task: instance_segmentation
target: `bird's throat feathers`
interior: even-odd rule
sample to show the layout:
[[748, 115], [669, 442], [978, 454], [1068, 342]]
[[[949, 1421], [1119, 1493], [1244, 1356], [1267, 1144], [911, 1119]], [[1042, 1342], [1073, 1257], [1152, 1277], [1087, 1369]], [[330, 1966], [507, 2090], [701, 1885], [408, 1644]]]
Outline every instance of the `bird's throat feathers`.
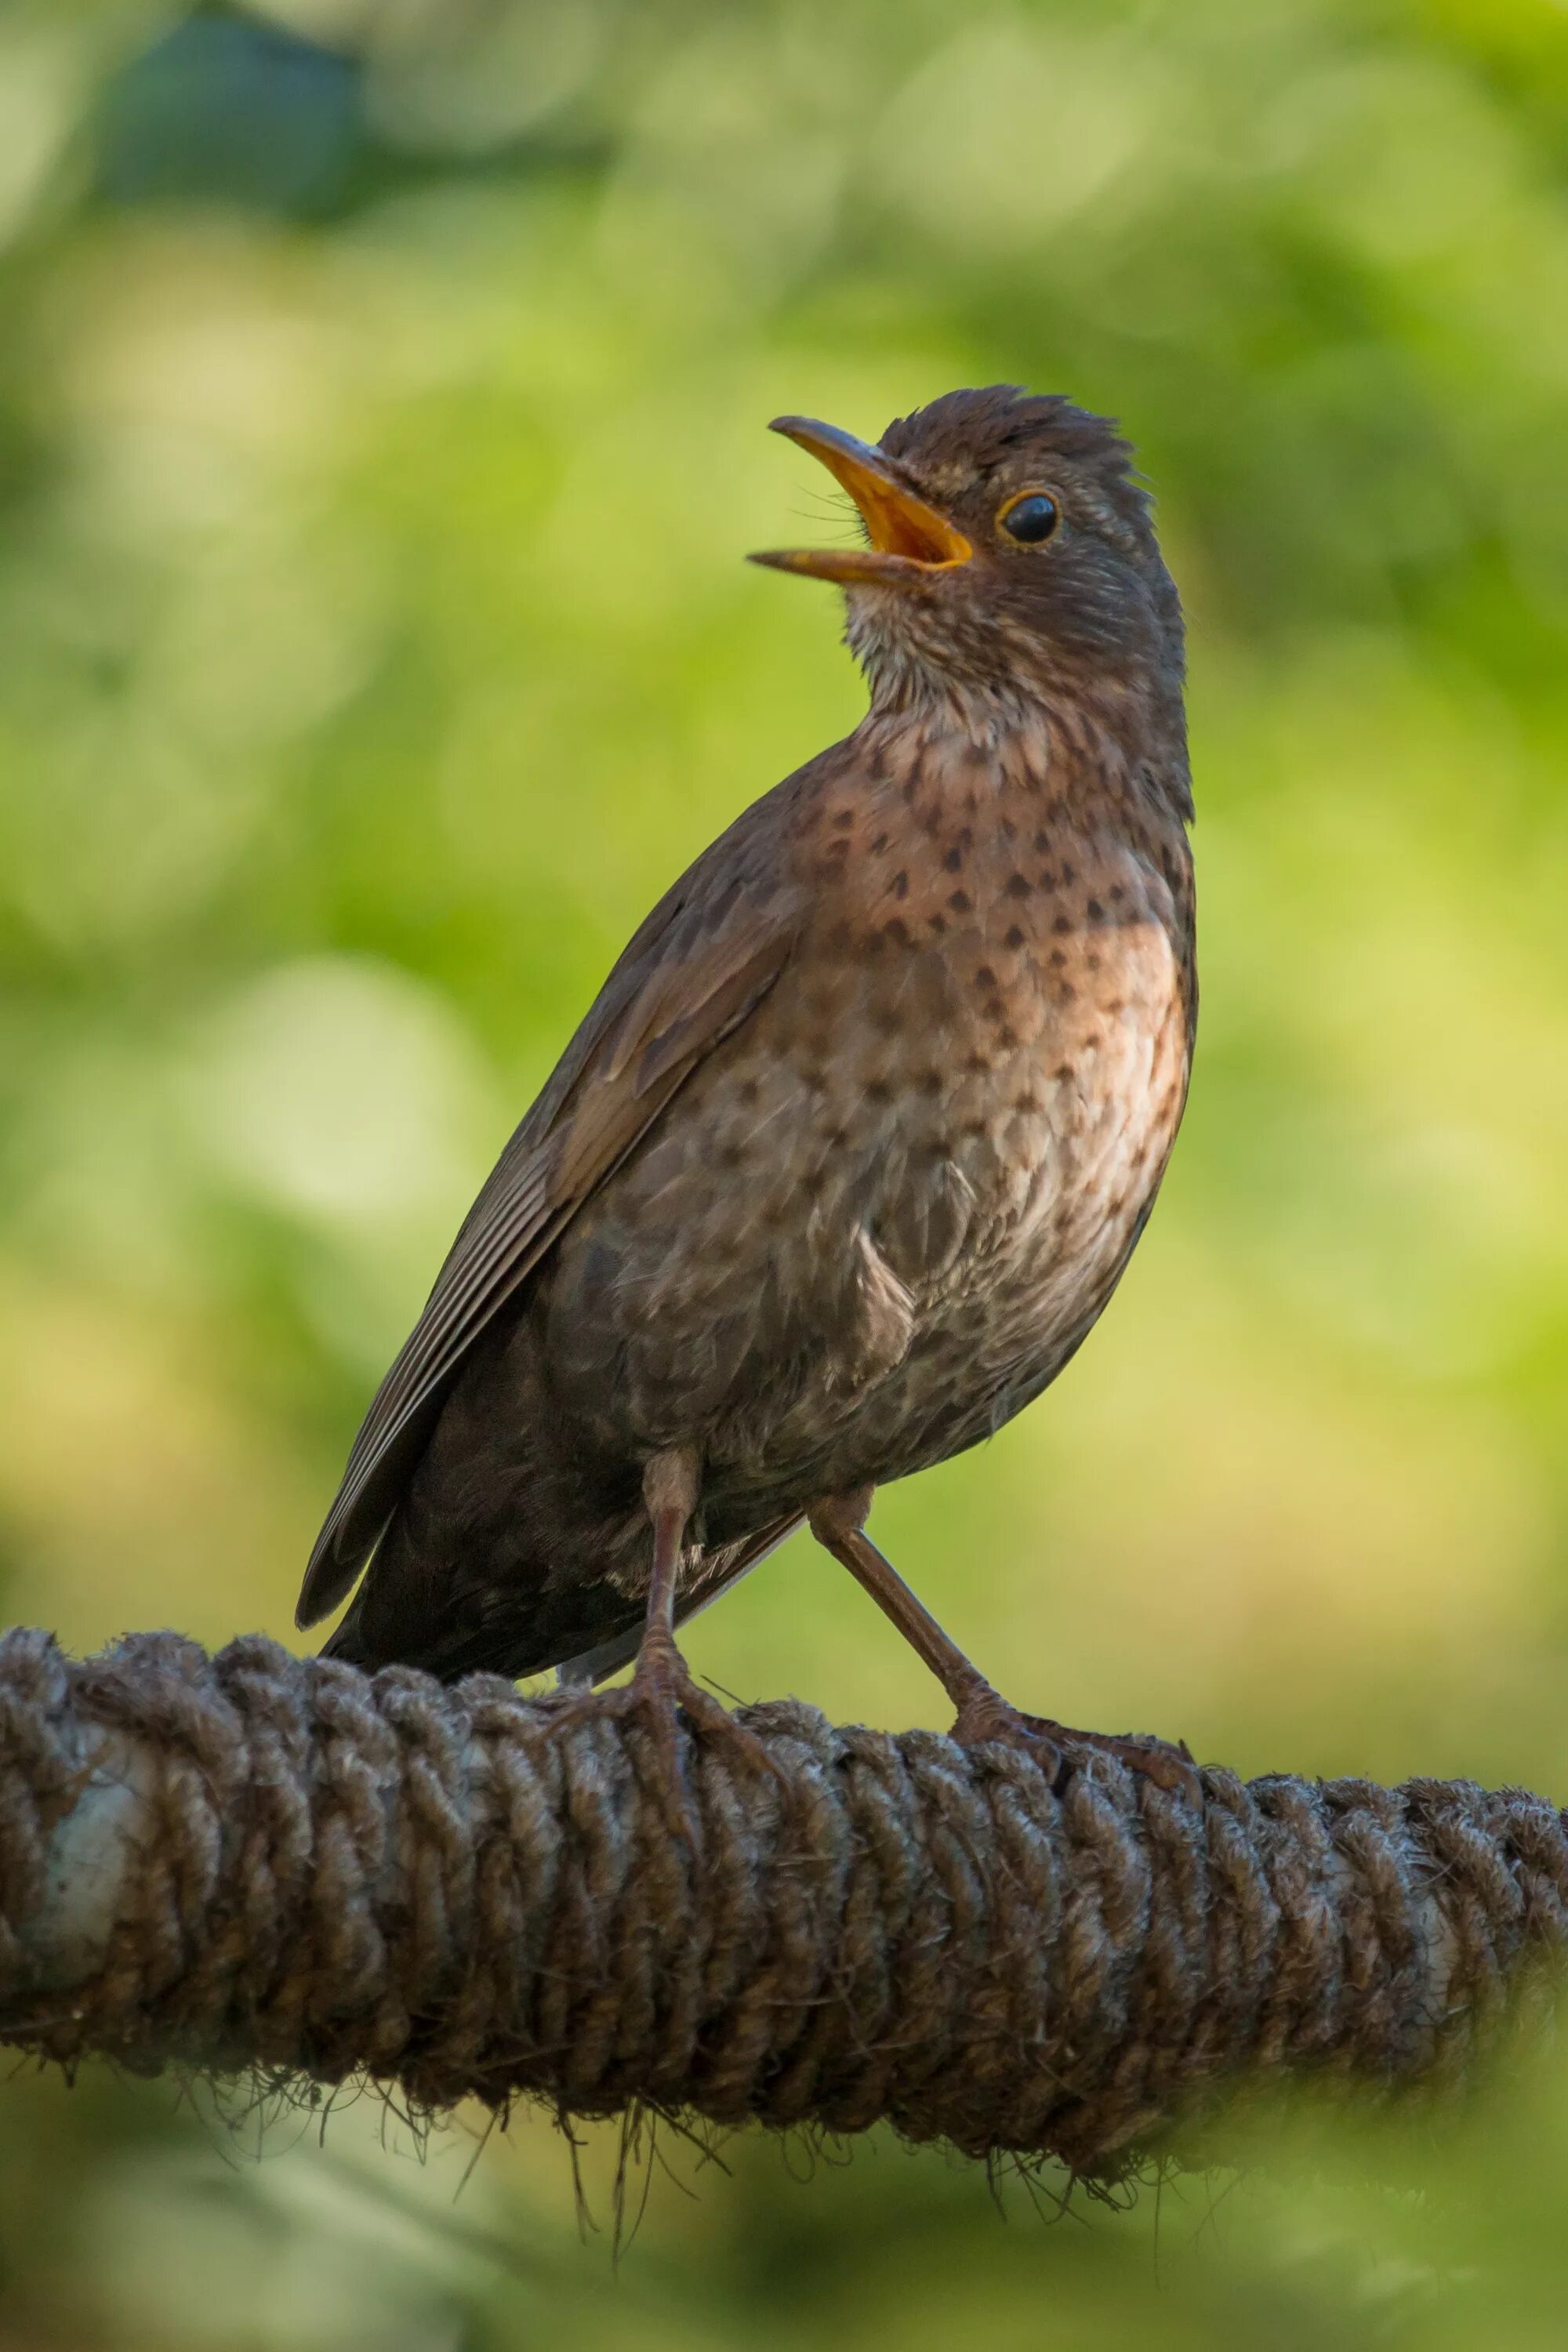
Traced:
[[868, 745], [966, 780], [972, 789], [988, 777], [995, 787], [1056, 788], [1069, 774], [1089, 789], [1130, 779], [1184, 823], [1193, 814], [1181, 667], [1095, 661], [1070, 646], [1045, 649], [1037, 641], [1007, 646], [994, 622], [969, 646], [945, 614], [928, 639], [919, 614], [901, 595], [890, 613], [887, 592], [850, 593], [845, 639], [867, 675], [872, 704], [858, 735]]
[[853, 740], [873, 772], [897, 787], [916, 814], [950, 814], [957, 808], [976, 816], [1018, 796], [1049, 804], [1054, 814], [1091, 819], [1121, 808], [1169, 823], [1190, 824], [1193, 813], [1184, 730], [1178, 724], [1151, 731], [1146, 715], [1115, 696], [1025, 696], [998, 691], [967, 690], [961, 681], [931, 679], [928, 691], [894, 701], [877, 697]]

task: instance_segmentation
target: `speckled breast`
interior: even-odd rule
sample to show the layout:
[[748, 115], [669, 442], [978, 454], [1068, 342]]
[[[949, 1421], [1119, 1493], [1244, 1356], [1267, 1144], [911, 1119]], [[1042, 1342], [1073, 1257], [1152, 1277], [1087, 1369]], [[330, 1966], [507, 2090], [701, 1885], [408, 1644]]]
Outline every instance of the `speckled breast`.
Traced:
[[697, 1072], [673, 1120], [604, 1190], [566, 1237], [552, 1287], [549, 1355], [563, 1392], [612, 1449], [701, 1442], [710, 1537], [753, 1523], [760, 1510], [924, 1466], [994, 1429], [1053, 1376], [1102, 1307], [1146, 1215], [1181, 1115], [1191, 1045], [1191, 904], [1183, 831], [1109, 782], [1086, 806], [1053, 794], [1040, 753], [980, 756], [967, 746], [949, 760], [916, 756], [827, 782], [798, 811], [791, 846], [809, 872], [816, 918], [802, 948], [755, 1015]]

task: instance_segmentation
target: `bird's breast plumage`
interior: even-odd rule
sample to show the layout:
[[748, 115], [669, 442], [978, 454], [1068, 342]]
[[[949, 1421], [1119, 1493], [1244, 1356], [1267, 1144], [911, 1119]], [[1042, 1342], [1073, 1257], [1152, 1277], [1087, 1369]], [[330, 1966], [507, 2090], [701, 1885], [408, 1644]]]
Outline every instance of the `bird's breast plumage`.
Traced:
[[639, 1150], [603, 1188], [563, 1238], [549, 1283], [547, 1360], [561, 1401], [611, 1456], [696, 1440], [705, 1450], [709, 1514], [721, 1534], [778, 1502], [911, 1470], [973, 1441], [1034, 1395], [1072, 1350], [1104, 1303], [1146, 1214], [1181, 1114], [1190, 1045], [1190, 899], [1183, 829], [1113, 766], [1096, 772], [1078, 744], [1063, 762], [1045, 732], [997, 743], [915, 730], [849, 746], [799, 793], [782, 845], [805, 884], [811, 917], [795, 954], [742, 1032], [709, 1056]]

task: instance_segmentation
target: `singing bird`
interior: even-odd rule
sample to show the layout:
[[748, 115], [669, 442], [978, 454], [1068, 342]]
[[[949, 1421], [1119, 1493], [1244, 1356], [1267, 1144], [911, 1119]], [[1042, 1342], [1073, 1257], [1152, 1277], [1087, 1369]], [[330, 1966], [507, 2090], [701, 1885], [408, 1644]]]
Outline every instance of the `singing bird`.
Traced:
[[[698, 1698], [673, 1631], [805, 1523], [896, 1623], [949, 1693], [960, 1738], [1092, 1739], [1011, 1707], [926, 1611], [864, 1531], [875, 1487], [947, 1459], [994, 1433], [1058, 1377], [1101, 1313], [1148, 1219], [1184, 1106], [1196, 1005], [1182, 614], [1128, 446], [1112, 424], [1061, 398], [1001, 386], [952, 392], [889, 425], [875, 446], [816, 420], [784, 415], [773, 427], [821, 461], [855, 502], [864, 545], [759, 553], [754, 562], [840, 584], [870, 704], [861, 724], [745, 810], [669, 889], [635, 933], [458, 1233], [417, 1325], [373, 1402], [306, 1574], [298, 1621], [311, 1624], [360, 1586], [325, 1652], [368, 1667], [402, 1661], [450, 1679], [476, 1668], [591, 1683], [637, 1657], [632, 1691], [672, 1722]], [[1125, 1734], [1108, 1742], [1160, 1779], [1176, 1751]]]

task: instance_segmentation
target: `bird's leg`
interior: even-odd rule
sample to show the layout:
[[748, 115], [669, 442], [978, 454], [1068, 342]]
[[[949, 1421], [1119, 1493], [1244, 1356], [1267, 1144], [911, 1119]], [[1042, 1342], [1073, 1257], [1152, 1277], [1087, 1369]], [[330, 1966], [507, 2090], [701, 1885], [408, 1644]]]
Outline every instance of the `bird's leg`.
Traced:
[[695, 1846], [695, 1824], [683, 1777], [679, 1710], [692, 1696], [690, 1679], [674, 1635], [675, 1605], [685, 1538], [700, 1494], [700, 1465], [693, 1449], [673, 1447], [651, 1457], [643, 1473], [643, 1498], [652, 1528], [653, 1549], [643, 1631], [629, 1686], [595, 1697], [590, 1688], [574, 1694], [564, 1708], [568, 1717], [595, 1712], [632, 1717], [638, 1723], [651, 1750], [650, 1759], [671, 1833]]
[[1010, 1704], [968, 1659], [864, 1531], [874, 1490], [869, 1486], [817, 1501], [806, 1514], [815, 1538], [852, 1573], [940, 1681], [957, 1711], [951, 1736], [965, 1745], [997, 1739], [1019, 1740], [1044, 1757], [1058, 1793], [1072, 1770], [1067, 1749], [1087, 1747], [1111, 1754], [1164, 1788], [1193, 1792], [1197, 1775], [1188, 1748], [1154, 1738], [1085, 1732], [1021, 1712]]
[[679, 1570], [688, 1530], [700, 1497], [701, 1465], [696, 1448], [671, 1448], [651, 1457], [645, 1468], [642, 1492], [653, 1531], [653, 1551], [644, 1630], [625, 1701], [649, 1722], [658, 1748], [661, 1774], [674, 1824], [689, 1834], [690, 1820], [681, 1773], [679, 1717], [683, 1713], [694, 1730], [722, 1736], [748, 1767], [783, 1777], [768, 1748], [693, 1679], [674, 1635]]
[[652, 1456], [644, 1469], [643, 1496], [653, 1530], [653, 1550], [643, 1637], [636, 1659], [633, 1680], [638, 1691], [674, 1706], [683, 1698], [690, 1678], [674, 1636], [678, 1581], [687, 1530], [697, 1507], [701, 1471], [694, 1448], [672, 1448]]
[[1006, 1705], [946, 1633], [863, 1529], [874, 1491], [869, 1486], [821, 1500], [808, 1509], [808, 1521], [815, 1538], [852, 1573], [940, 1681], [959, 1711], [960, 1718], [988, 1701]]

